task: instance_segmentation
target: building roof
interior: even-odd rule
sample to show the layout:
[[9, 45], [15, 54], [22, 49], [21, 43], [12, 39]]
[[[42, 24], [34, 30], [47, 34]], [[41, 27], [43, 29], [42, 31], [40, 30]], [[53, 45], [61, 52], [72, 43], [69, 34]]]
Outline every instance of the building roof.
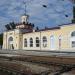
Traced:
[[[60, 29], [62, 26], [66, 26], [75, 25], [75, 23], [71, 23], [67, 24], [64, 24], [53, 27], [48, 28], [50, 27], [46, 27], [43, 29], [39, 29], [39, 28], [34, 30], [36, 31], [35, 32], [45, 31], [50, 30]], [[21, 23], [15, 23], [16, 26], [25, 25], [29, 25], [27, 26], [31, 27], [29, 26], [34, 27], [34, 24], [26, 22], [28, 23], [23, 22], [25, 23], [23, 23], [19, 22]], [[33, 32], [33, 28], [32, 30], [25, 32], [23, 33], [29, 33]]]
[[[47, 28], [35, 30], [35, 32], [38, 32], [50, 30], [60, 29], [60, 27], [50, 27], [52, 28]], [[33, 32], [33, 30], [25, 32], [22, 34], [31, 33]]]
[[19, 22], [21, 23], [16, 23], [16, 26], [22, 25], [26, 25], [33, 26], [34, 24], [26, 22], [28, 23], [23, 22], [25, 23], [23, 23]]
[[51, 30], [60, 29], [60, 27], [58, 26], [56, 27], [46, 28], [38, 30], [36, 30], [36, 32], [41, 31]]
[[[35, 32], [45, 31], [50, 30], [60, 29], [62, 26], [66, 26], [75, 25], [75, 23], [68, 23], [70, 24], [65, 24], [59, 25], [55, 27], [53, 27], [47, 28], [47, 27], [43, 29], [37, 29], [39, 30], [35, 29]], [[34, 31], [28, 31], [30, 32], [25, 32], [28, 33], [32, 33]]]

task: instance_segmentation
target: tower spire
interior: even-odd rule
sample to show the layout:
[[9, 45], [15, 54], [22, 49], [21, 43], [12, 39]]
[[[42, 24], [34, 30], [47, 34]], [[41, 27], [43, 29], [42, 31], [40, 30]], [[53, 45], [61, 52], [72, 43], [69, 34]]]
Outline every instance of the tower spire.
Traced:
[[27, 3], [25, 2], [23, 2], [24, 6], [24, 13], [21, 18], [21, 22], [23, 23], [27, 23], [29, 18], [29, 15], [27, 13]]

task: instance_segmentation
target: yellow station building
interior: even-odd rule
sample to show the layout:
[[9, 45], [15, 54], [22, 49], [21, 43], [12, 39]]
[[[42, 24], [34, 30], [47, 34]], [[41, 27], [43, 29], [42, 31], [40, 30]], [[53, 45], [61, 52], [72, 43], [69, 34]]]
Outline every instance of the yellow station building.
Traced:
[[33, 24], [29, 23], [28, 22], [28, 16], [26, 15], [24, 15], [20, 18], [22, 19], [21, 23], [17, 23], [16, 26], [16, 28], [11, 30], [8, 30], [3, 33], [3, 49], [8, 49], [13, 50], [13, 49], [17, 50], [21, 49], [19, 50], [44, 50], [48, 51], [47, 50], [51, 51], [55, 50], [60, 51], [64, 50], [62, 51], [66, 50], [68, 51], [75, 50], [75, 26], [74, 22], [73, 24], [68, 24], [55, 27], [42, 29], [41, 30], [37, 29], [34, 29]]

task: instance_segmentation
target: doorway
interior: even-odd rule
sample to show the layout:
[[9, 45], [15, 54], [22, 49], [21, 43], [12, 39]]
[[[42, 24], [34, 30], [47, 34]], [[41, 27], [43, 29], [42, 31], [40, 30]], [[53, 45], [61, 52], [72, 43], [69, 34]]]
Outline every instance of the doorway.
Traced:
[[14, 50], [13, 39], [11, 36], [8, 40], [8, 49], [12, 50], [13, 48]]

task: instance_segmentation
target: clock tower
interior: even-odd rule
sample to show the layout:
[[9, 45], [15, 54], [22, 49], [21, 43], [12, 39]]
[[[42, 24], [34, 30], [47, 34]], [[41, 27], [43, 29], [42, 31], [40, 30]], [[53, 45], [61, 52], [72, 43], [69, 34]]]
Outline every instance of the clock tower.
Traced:
[[23, 23], [27, 23], [29, 19], [29, 15], [23, 15], [21, 18], [21, 22]]

